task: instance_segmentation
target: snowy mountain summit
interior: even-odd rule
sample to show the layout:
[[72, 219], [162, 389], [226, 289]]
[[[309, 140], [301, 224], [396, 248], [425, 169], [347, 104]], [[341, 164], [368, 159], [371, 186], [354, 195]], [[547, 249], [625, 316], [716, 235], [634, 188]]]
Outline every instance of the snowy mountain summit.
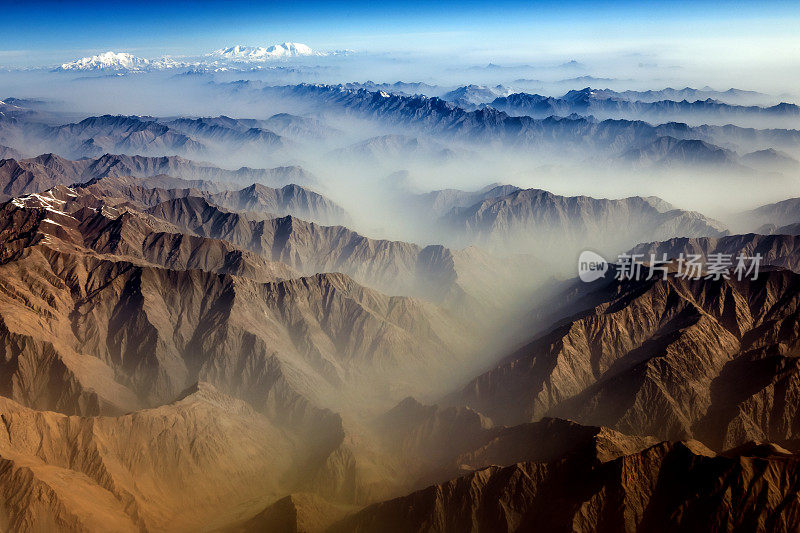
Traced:
[[[165, 70], [190, 67], [205, 68], [233, 67], [238, 69], [253, 63], [263, 63], [268, 61], [308, 56], [324, 56], [329, 54], [315, 51], [305, 44], [288, 42], [267, 47], [253, 47], [238, 45], [217, 50], [199, 57], [174, 57], [166, 55], [157, 59], [145, 59], [129, 53], [111, 51], [61, 64], [55, 71], [97, 71], [121, 73]], [[332, 54], [339, 55], [340, 51]]]
[[275, 59], [316, 55], [314, 51], [307, 45], [300, 43], [293, 43], [287, 42], [267, 47], [253, 47], [238, 45], [217, 50], [208, 55], [212, 57], [222, 60], [237, 62], [260, 62]]
[[59, 70], [78, 71], [88, 71], [101, 70], [118, 71], [125, 70], [129, 71], [142, 70], [146, 69], [150, 64], [149, 60], [135, 56], [129, 53], [118, 53], [109, 51], [95, 56], [85, 57], [61, 65]]

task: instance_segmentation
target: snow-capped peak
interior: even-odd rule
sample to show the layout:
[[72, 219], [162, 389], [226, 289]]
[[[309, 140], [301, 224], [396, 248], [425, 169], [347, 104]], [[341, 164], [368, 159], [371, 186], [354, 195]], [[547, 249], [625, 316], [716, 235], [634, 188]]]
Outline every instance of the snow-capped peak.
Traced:
[[111, 51], [94, 56], [81, 58], [61, 65], [55, 70], [68, 71], [100, 71], [113, 72], [120, 75], [130, 72], [160, 71], [181, 68], [213, 69], [220, 70], [246, 68], [264, 68], [259, 63], [276, 60], [305, 56], [347, 55], [350, 51], [326, 52], [319, 52], [302, 43], [288, 42], [267, 47], [254, 47], [239, 45], [217, 50], [199, 57], [195, 56], [164, 56], [159, 58], [147, 59], [135, 56], [129, 53], [119, 53]]
[[238, 45], [217, 50], [208, 55], [224, 60], [241, 62], [262, 61], [284, 58], [315, 55], [314, 51], [306, 45], [301, 43], [291, 43], [288, 42], [267, 47], [254, 47]]
[[88, 57], [84, 57], [68, 63], [63, 63], [60, 68], [62, 70], [74, 70], [78, 71], [97, 70], [138, 70], [146, 68], [151, 63], [146, 59], [137, 57], [129, 53], [118, 53], [111, 51], [97, 55]]

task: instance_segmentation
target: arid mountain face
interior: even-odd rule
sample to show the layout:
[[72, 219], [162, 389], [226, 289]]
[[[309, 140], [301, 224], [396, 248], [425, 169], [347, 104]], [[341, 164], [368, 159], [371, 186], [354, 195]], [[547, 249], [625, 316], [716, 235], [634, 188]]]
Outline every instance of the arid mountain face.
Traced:
[[226, 524], [248, 508], [241, 503], [248, 500], [253, 513], [258, 511], [258, 501], [267, 502], [279, 494], [281, 481], [295, 457], [293, 448], [280, 429], [245, 403], [222, 394], [208, 384], [200, 384], [187, 390], [169, 404], [120, 416], [104, 417], [67, 416], [53, 411], [32, 410], [5, 398], [1, 407], [6, 430], [1, 441], [3, 528], [16, 531], [101, 531], [188, 530]]
[[[662, 101], [675, 93], [744, 98], [750, 93], [571, 91], [561, 99], [510, 94], [506, 87], [447, 89], [421, 84], [288, 85], [213, 81], [204, 89], [252, 108], [255, 118], [60, 114], [15, 98], [0, 106], [0, 403], [0, 531], [448, 532], [605, 531], [795, 531], [800, 529], [800, 248], [800, 206], [792, 199], [730, 216], [730, 226], [673, 205], [648, 188], [617, 199], [547, 192], [537, 178], [554, 170], [536, 158], [553, 150], [642, 172], [639, 183], [660, 172], [720, 170], [746, 177], [758, 165], [786, 180], [800, 137], [789, 130], [602, 119], [579, 114], [591, 110], [651, 116], [697, 114], [761, 120], [795, 108]], [[757, 277], [681, 277], [671, 265], [664, 277], [648, 263], [637, 279], [619, 279], [617, 265], [590, 283], [575, 278], [575, 258], [586, 249], [612, 256], [625, 250], [646, 262], [692, 255], [707, 263], [720, 255], [762, 257]], [[512, 116], [490, 105], [508, 109], [571, 109], [569, 117]], [[497, 161], [518, 149], [536, 163], [515, 174]], [[253, 70], [266, 77], [304, 73], [281, 66]], [[451, 101], [410, 94], [437, 90]], [[482, 183], [468, 181], [486, 168]]]
[[[362, 417], [388, 407], [409, 393], [427, 395], [443, 383], [452, 382], [474, 343], [473, 333], [448, 313], [424, 301], [385, 295], [361, 286], [342, 273], [302, 276], [289, 266], [224, 241], [180, 232], [175, 225], [131, 208], [115, 208], [85, 190], [60, 186], [47, 192], [21, 197], [3, 204], [0, 318], [5, 355], [2, 388], [5, 420], [22, 412], [24, 431], [36, 431], [37, 426], [58, 428], [64, 435], [46, 433], [47, 445], [28, 445], [30, 437], [11, 437], [3, 455], [10, 468], [4, 511], [13, 529], [100, 529], [103, 522], [113, 529], [189, 529], [229, 524], [256, 514], [281, 493], [308, 490], [344, 505], [373, 500], [399, 484], [382, 472], [395, 462], [352, 433]], [[139, 447], [153, 439], [150, 456], [142, 457]], [[205, 468], [216, 472], [200, 481], [196, 478]], [[211, 503], [215, 488], [228, 495]], [[48, 504], [36, 498], [46, 492]], [[94, 454], [77, 460], [77, 453]]]
[[788, 270], [770, 270], [755, 280], [684, 280], [672, 274], [665, 279], [635, 282], [613, 282], [582, 298], [601, 302], [564, 320], [552, 330], [506, 358], [498, 366], [469, 383], [454, 400], [483, 413], [497, 423], [516, 424], [548, 416], [566, 417], [582, 423], [608, 426], [630, 434], [651, 435], [664, 439], [698, 438], [714, 449], [723, 450], [753, 440], [788, 443], [796, 439], [795, 408], [791, 399], [794, 377], [797, 321], [796, 310], [800, 278]]
[[[246, 397], [252, 387], [263, 387], [263, 398], [285, 371], [311, 396], [326, 404], [345, 381], [355, 380], [378, 387], [374, 371], [393, 379], [412, 371], [415, 360], [432, 356], [444, 368], [463, 355], [470, 336], [446, 313], [420, 301], [388, 296], [363, 288], [343, 274], [319, 274], [304, 279], [288, 265], [237, 247], [229, 242], [179, 233], [172, 225], [150, 215], [90, 205], [101, 200], [65, 188], [15, 200], [4, 205], [6, 254], [8, 312], [4, 319], [6, 332], [17, 344], [36, 343], [36, 349], [52, 351], [54, 365], [66, 357], [91, 351], [98, 368], [86, 374], [87, 385], [64, 364], [64, 379], [76, 379], [70, 398], [49, 396], [36, 390], [37, 377], [23, 378], [25, 370], [17, 360], [27, 355], [17, 353], [7, 389], [16, 400], [26, 396], [33, 406], [87, 414], [102, 411], [120, 395], [105, 395], [100, 385], [90, 385], [95, 379], [112, 388], [126, 387], [132, 405], [159, 405], [197, 380], [227, 383]], [[94, 405], [83, 405], [84, 397], [94, 397]], [[252, 373], [231, 370], [253, 366]], [[47, 372], [33, 365], [32, 372]], [[27, 318], [39, 315], [34, 324]]]
[[422, 209], [428, 209], [433, 211], [436, 215], [441, 216], [446, 214], [452, 210], [458, 208], [463, 208], [471, 206], [488, 199], [502, 197], [511, 194], [519, 190], [519, 188], [511, 185], [492, 184], [478, 191], [464, 191], [456, 189], [439, 190], [419, 195], [417, 202], [421, 205]]

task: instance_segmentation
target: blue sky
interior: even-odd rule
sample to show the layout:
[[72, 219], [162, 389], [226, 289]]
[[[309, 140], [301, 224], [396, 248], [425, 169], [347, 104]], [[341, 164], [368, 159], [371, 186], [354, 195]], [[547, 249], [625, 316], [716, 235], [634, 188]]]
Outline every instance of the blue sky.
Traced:
[[497, 54], [524, 60], [527, 53], [572, 55], [674, 48], [676, 54], [690, 54], [692, 49], [707, 53], [723, 52], [732, 46], [744, 53], [769, 55], [771, 49], [799, 55], [796, 33], [800, 18], [800, 2], [619, 1], [611, 2], [577, 0], [536, 2], [451, 0], [436, 2], [374, 2], [370, 1], [324, 2], [312, 0], [297, 2], [21, 2], [5, 3], [2, 11], [7, 22], [0, 36], [0, 64], [11, 65], [56, 63], [107, 50], [132, 52], [145, 57], [198, 54], [232, 44], [267, 45], [285, 41], [303, 42], [317, 49], [353, 49], [369, 53], [404, 53], [459, 54], [484, 51], [487, 56]]

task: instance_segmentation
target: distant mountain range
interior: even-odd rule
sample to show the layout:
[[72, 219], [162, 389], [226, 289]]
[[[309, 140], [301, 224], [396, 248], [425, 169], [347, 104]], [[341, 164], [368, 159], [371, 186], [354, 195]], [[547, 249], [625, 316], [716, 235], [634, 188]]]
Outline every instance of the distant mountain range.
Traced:
[[800, 223], [800, 198], [795, 197], [769, 204], [734, 215], [734, 219], [744, 230], [769, 233], [775, 233], [778, 227], [785, 227]]
[[239, 45], [219, 49], [197, 58], [189, 57], [174, 57], [166, 56], [156, 59], [146, 59], [129, 53], [109, 51], [97, 55], [85, 57], [61, 64], [55, 71], [82, 72], [139, 72], [151, 70], [162, 70], [210, 65], [217, 66], [227, 64], [257, 64], [271, 61], [318, 55], [327, 55], [328, 53], [315, 51], [303, 43], [286, 42], [265, 47], [258, 47]]
[[237, 92], [249, 87], [257, 94], [272, 95], [297, 100], [314, 109], [337, 109], [353, 115], [380, 120], [390, 124], [412, 128], [430, 135], [439, 135], [453, 140], [486, 143], [501, 143], [507, 146], [554, 146], [560, 151], [575, 150], [585, 154], [587, 149], [597, 149], [621, 155], [625, 151], [663, 136], [668, 136], [678, 139], [695, 139], [718, 145], [726, 144], [747, 146], [764, 144], [777, 149], [800, 147], [800, 131], [788, 129], [754, 129], [729, 125], [721, 126], [705, 125], [693, 127], [684, 123], [672, 122], [656, 125], [639, 120], [598, 120], [592, 117], [578, 116], [536, 118], [528, 116], [511, 116], [504, 112], [490, 107], [469, 111], [436, 97], [398, 95], [380, 91], [372, 92], [365, 89], [348, 89], [342, 86], [302, 84], [278, 87], [244, 82], [234, 85]]
[[361, 89], [365, 89], [369, 91], [383, 91], [395, 94], [406, 95], [412, 95], [419, 94], [432, 95], [441, 94], [447, 90], [438, 86], [429, 84], [422, 82], [413, 82], [377, 83], [368, 81], [361, 83], [353, 82], [342, 84], [342, 88], [356, 90]]
[[287, 42], [282, 44], [273, 45], [268, 47], [254, 47], [238, 45], [226, 48], [216, 50], [208, 55], [209, 57], [236, 62], [259, 62], [276, 59], [314, 55], [315, 53], [310, 47], [304, 44]]
[[500, 85], [493, 87], [474, 85], [469, 85], [457, 88], [441, 95], [442, 99], [453, 103], [466, 109], [472, 108], [486, 102], [492, 101], [499, 97], [506, 96], [512, 92], [510, 90]]
[[[558, 153], [579, 155], [584, 159], [593, 155], [639, 165], [656, 164], [663, 160], [672, 164], [716, 164], [720, 155], [728, 158], [732, 167], [769, 172], [790, 173], [796, 168], [794, 158], [787, 154], [800, 147], [800, 130], [746, 128], [733, 125], [717, 126], [711, 125], [691, 126], [676, 121], [655, 125], [639, 120], [615, 119], [598, 120], [590, 116], [547, 117], [511, 116], [490, 106], [470, 111], [437, 97], [403, 96], [382, 91], [372, 92], [365, 89], [348, 89], [343, 86], [305, 84], [282, 86], [270, 86], [245, 81], [220, 85], [221, 89], [238, 93], [252, 91], [253, 96], [268, 95], [302, 106], [311, 114], [323, 109], [379, 121], [390, 127], [402, 127], [436, 139], [445, 151], [454, 150], [443, 143], [449, 142], [503, 145], [507, 147], [558, 148]], [[151, 156], [176, 154], [191, 158], [259, 155], [272, 157], [277, 164], [294, 159], [299, 143], [327, 141], [337, 139], [337, 130], [314, 118], [281, 113], [265, 120], [235, 119], [226, 116], [162, 120], [151, 117], [105, 115], [62, 125], [47, 125], [24, 114], [6, 117], [0, 114], [0, 144], [17, 149], [24, 145], [29, 151], [58, 153], [71, 158], [98, 157], [105, 153], [136, 153]], [[779, 107], [791, 115], [797, 106], [787, 104], [773, 108], [755, 108], [770, 113]], [[587, 94], [583, 91], [571, 94], [575, 102], [583, 101]], [[382, 135], [364, 143], [375, 143], [377, 139], [401, 138]]]
[[686, 87], [682, 89], [669, 88], [658, 90], [636, 91], [631, 90], [621, 91], [613, 91], [608, 89], [596, 90], [596, 96], [601, 97], [617, 98], [643, 102], [656, 102], [665, 100], [680, 101], [684, 100], [692, 101], [712, 99], [738, 105], [762, 105], [769, 99], [768, 95], [754, 91], [731, 88], [725, 91], [719, 91], [706, 87], [699, 89]]
[[[712, 100], [737, 106], [766, 106], [773, 98], [763, 93], [732, 88], [725, 91], [718, 91], [708, 87], [698, 89], [687, 87], [681, 89], [667, 88], [658, 90], [636, 91], [629, 90], [619, 91], [586, 87], [587, 88], [570, 90], [563, 97], [551, 97], [555, 100], [566, 99], [569, 94], [590, 92], [593, 98], [600, 99], [625, 100], [630, 102], [649, 103], [668, 101], [680, 102], [684, 100], [691, 102]], [[534, 82], [541, 84], [543, 81], [520, 79], [512, 82], [509, 86], [466, 85], [457, 87], [450, 87], [418, 82], [377, 83], [369, 81], [361, 83], [354, 82], [343, 84], [346, 89], [366, 89], [370, 91], [382, 90], [394, 94], [410, 96], [416, 94], [441, 97], [451, 102], [461, 94], [471, 94], [469, 103], [474, 105], [487, 104], [498, 98], [512, 94], [529, 94], [523, 91], [516, 90], [520, 85], [524, 87]], [[597, 82], [597, 78], [585, 77], [572, 79], [573, 82], [588, 81]], [[445, 96], [451, 94], [453, 99]]]
[[800, 107], [794, 104], [782, 103], [768, 107], [735, 105], [710, 98], [687, 100], [686, 96], [697, 95], [699, 91], [690, 90], [676, 91], [669, 90], [647, 93], [650, 98], [656, 95], [685, 96], [680, 100], [667, 99], [659, 100], [635, 100], [636, 93], [623, 94], [607, 90], [595, 90], [588, 87], [581, 90], [573, 90], [558, 98], [543, 96], [537, 94], [517, 93], [506, 96], [501, 96], [486, 104], [512, 115], [521, 115], [542, 118], [553, 115], [562, 116], [573, 114], [597, 116], [599, 118], [634, 118], [657, 121], [675, 120], [690, 117], [699, 123], [714, 119], [727, 119], [744, 116], [755, 117], [800, 117]]
[[[150, 156], [180, 155], [191, 158], [231, 157], [237, 154], [257, 153], [262, 158], [270, 153], [280, 160], [288, 160], [297, 143], [322, 141], [334, 135], [337, 130], [325, 126], [313, 119], [283, 113], [264, 120], [238, 120], [223, 116], [161, 120], [151, 117], [108, 115], [89, 117], [81, 121], [53, 126], [34, 120], [23, 120], [18, 117], [6, 118], [0, 115], [0, 141], [10, 146], [24, 144], [28, 150], [40, 152], [55, 152], [70, 158], [97, 157], [105, 153], [123, 153]], [[270, 126], [280, 131], [285, 135], [271, 131]]]
[[118, 53], [111, 51], [93, 56], [81, 58], [61, 65], [59, 70], [70, 71], [116, 70], [142, 70], [150, 66], [150, 61], [146, 59], [137, 57], [129, 53]]

